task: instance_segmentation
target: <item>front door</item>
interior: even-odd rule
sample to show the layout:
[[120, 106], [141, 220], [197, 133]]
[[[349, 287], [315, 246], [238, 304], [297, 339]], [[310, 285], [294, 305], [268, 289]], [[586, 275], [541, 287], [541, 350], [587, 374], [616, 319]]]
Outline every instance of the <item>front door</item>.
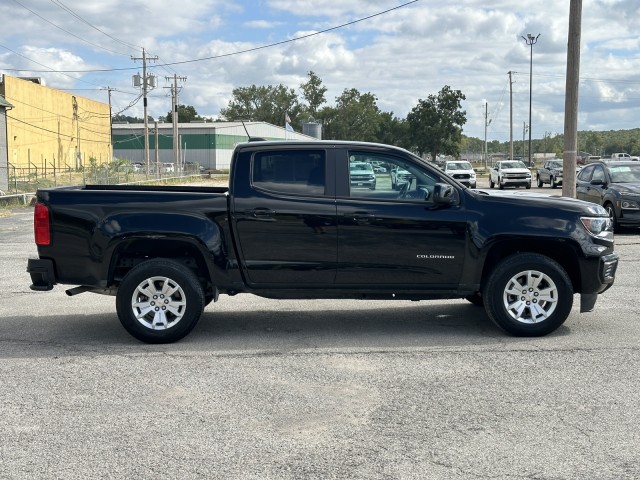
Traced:
[[[360, 285], [404, 285], [410, 288], [426, 286], [445, 289], [457, 287], [464, 263], [466, 213], [460, 205], [447, 207], [437, 206], [430, 200], [435, 184], [447, 180], [434, 169], [430, 169], [416, 160], [372, 152], [352, 150], [345, 150], [337, 154], [337, 168], [338, 270], [336, 280], [337, 284]], [[346, 166], [355, 162], [368, 162], [375, 166], [376, 178], [375, 190], [342, 180], [340, 176], [348, 175]]]

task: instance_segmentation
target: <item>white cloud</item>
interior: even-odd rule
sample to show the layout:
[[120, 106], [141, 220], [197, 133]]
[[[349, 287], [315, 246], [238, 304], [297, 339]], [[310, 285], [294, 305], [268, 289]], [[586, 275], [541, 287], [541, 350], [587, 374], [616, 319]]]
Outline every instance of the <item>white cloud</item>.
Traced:
[[[541, 33], [533, 52], [533, 137], [563, 131], [564, 99], [569, 2], [499, 0], [494, 2], [461, 0], [455, 4], [425, 0], [319, 35], [266, 48], [260, 47], [306, 35], [402, 5], [398, 0], [263, 0], [259, 2], [211, 0], [185, 0], [177, 4], [171, 0], [91, 2], [84, 0], [65, 0], [69, 8], [113, 39], [73, 17], [51, 2], [39, 2], [30, 9], [86, 42], [50, 25], [14, 2], [3, 2], [0, 9], [1, 18], [12, 18], [0, 33], [0, 44], [57, 70], [109, 69], [113, 71], [81, 74], [39, 73], [52, 88], [96, 88], [79, 93], [106, 102], [105, 86], [115, 87], [113, 102], [124, 109], [140, 92], [131, 86], [131, 75], [142, 69], [139, 61], [135, 63], [129, 57], [141, 55], [141, 45], [158, 58], [157, 64], [186, 62], [161, 68], [149, 61], [149, 69], [159, 77], [160, 85], [149, 98], [150, 114], [158, 118], [171, 108], [164, 76], [186, 76], [179, 102], [193, 105], [201, 115], [214, 116], [227, 105], [234, 87], [282, 83], [297, 90], [310, 69], [317, 73], [328, 89], [326, 97], [330, 104], [347, 87], [377, 95], [380, 108], [403, 118], [419, 99], [438, 92], [445, 84], [462, 91], [467, 98], [463, 105], [468, 117], [465, 134], [484, 137], [484, 100], [488, 101], [491, 120], [489, 139], [506, 140], [509, 136], [509, 71], [513, 72], [514, 136], [528, 118], [530, 49], [520, 35]], [[640, 33], [636, 30], [640, 11], [637, 0], [583, 0], [579, 129], [617, 129], [637, 127], [640, 80], [636, 79], [640, 66]], [[1, 48], [3, 73], [18, 74], [12, 67], [47, 71]], [[141, 116], [141, 101], [127, 113]], [[259, 48], [237, 56], [228, 54]], [[82, 78], [82, 82], [73, 81], [69, 75]]]

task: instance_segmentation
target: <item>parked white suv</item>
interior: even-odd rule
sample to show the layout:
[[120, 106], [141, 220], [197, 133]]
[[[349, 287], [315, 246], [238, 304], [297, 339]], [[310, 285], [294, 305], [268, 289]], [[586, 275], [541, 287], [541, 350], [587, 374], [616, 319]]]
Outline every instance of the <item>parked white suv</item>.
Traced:
[[490, 171], [490, 188], [493, 188], [497, 184], [501, 190], [508, 186], [512, 186], [516, 187], [523, 186], [529, 190], [531, 187], [532, 177], [531, 172], [522, 161], [509, 160], [505, 161], [498, 161]]
[[476, 172], [468, 161], [446, 161], [443, 167], [444, 172], [448, 175], [464, 185], [471, 188], [476, 188]]

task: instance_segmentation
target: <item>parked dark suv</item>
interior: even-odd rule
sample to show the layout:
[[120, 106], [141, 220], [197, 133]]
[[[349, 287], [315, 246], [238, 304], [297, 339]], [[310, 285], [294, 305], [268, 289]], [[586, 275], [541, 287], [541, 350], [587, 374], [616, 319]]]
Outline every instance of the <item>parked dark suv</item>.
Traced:
[[605, 207], [612, 219], [615, 231], [620, 226], [640, 226], [640, 162], [630, 161], [611, 161], [609, 162], [595, 162], [584, 167], [577, 176], [577, 198], [599, 204]]

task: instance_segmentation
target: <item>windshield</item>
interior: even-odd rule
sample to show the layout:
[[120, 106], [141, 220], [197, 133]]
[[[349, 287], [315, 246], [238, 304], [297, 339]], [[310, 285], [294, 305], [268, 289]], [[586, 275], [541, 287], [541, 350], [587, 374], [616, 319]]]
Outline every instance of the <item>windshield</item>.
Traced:
[[446, 170], [472, 170], [472, 165], [468, 162], [448, 162], [446, 165]]
[[640, 164], [636, 165], [623, 165], [610, 167], [609, 169], [612, 181], [612, 182], [617, 183], [640, 183]]
[[527, 168], [523, 162], [519, 161], [506, 161], [501, 163], [501, 168], [505, 169], [510, 168]]
[[367, 163], [351, 163], [350, 166], [350, 172], [353, 173], [366, 173], [373, 172], [373, 169], [371, 164]]
[[548, 163], [549, 168], [557, 168], [562, 169], [563, 165], [562, 161], [552, 161]]

